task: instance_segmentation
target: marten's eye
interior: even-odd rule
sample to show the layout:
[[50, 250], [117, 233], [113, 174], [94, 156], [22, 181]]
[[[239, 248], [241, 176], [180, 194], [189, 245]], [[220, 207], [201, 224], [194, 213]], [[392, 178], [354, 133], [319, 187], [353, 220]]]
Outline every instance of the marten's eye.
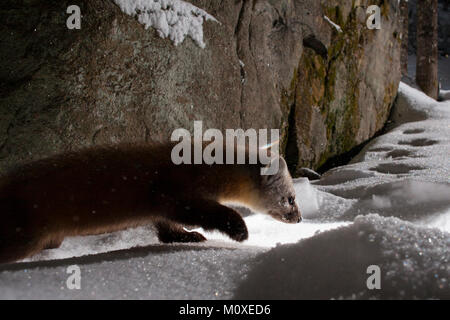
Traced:
[[288, 198], [288, 201], [290, 205], [294, 205], [295, 203], [295, 201], [294, 196], [293, 198], [292, 196]]

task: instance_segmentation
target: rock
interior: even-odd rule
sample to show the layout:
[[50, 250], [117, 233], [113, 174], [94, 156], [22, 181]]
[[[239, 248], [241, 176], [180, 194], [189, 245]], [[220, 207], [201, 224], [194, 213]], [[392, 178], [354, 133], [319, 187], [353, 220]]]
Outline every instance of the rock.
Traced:
[[[243, 1], [189, 0], [193, 4], [214, 16], [221, 24], [209, 20], [203, 24], [205, 48], [201, 48], [189, 37], [176, 47], [169, 39], [161, 39], [154, 29], [146, 29], [134, 18], [122, 12], [112, 0], [76, 0], [82, 12], [81, 30], [70, 30], [66, 27], [67, 7], [75, 3], [69, 1], [27, 0], [3, 0], [0, 5], [0, 165], [0, 173], [22, 163], [57, 153], [92, 145], [167, 140], [176, 127], [192, 130], [194, 120], [202, 120], [204, 128], [232, 129], [239, 128], [278, 128], [282, 130], [281, 145], [292, 170], [303, 167], [317, 168], [330, 157], [341, 153], [371, 137], [385, 122], [395, 96], [400, 77], [399, 60], [400, 46], [397, 1], [379, 1], [383, 11], [382, 30], [367, 30], [364, 8], [352, 7], [352, 1], [278, 0]], [[340, 34], [324, 19], [325, 15], [343, 28]], [[361, 6], [366, 7], [369, 1], [359, 1]]]
[[311, 30], [328, 50], [329, 55], [325, 56], [309, 44], [308, 35], [304, 37], [304, 50], [291, 86], [292, 90], [290, 96], [284, 101], [290, 111], [286, 147], [287, 161], [292, 173], [301, 167], [318, 168], [323, 167], [327, 161], [338, 155], [345, 154], [372, 137], [382, 128], [387, 119], [396, 94], [400, 78], [400, 54], [401, 40], [400, 9], [397, 1], [381, 1], [369, 4], [378, 4], [381, 9], [381, 30], [369, 30], [366, 25], [368, 1], [356, 1], [353, 7], [351, 1], [328, 1], [322, 6], [323, 14], [340, 27], [342, 32], [322, 20], [320, 15], [313, 15], [316, 22]]
[[313, 170], [308, 168], [298, 168], [295, 174], [296, 177], [304, 177], [311, 181], [315, 180], [319, 180], [321, 177], [321, 175]]

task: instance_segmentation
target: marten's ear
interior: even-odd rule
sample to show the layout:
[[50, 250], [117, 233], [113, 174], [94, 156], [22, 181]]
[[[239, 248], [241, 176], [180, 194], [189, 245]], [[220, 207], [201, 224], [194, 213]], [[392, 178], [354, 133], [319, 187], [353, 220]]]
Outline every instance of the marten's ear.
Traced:
[[279, 153], [277, 152], [279, 147], [279, 142], [278, 140], [268, 144], [264, 145], [259, 147], [260, 150], [266, 150], [266, 152], [267, 156], [271, 158], [274, 157], [278, 156]]
[[280, 176], [280, 173], [284, 172], [287, 168], [287, 165], [283, 158], [279, 156], [275, 156], [277, 157], [273, 157], [269, 163], [262, 168], [261, 175], [263, 176], [263, 180], [267, 183], [271, 183], [271, 181], [276, 180], [275, 178]]
[[278, 156], [279, 160], [279, 172], [283, 172], [289, 168], [287, 168], [287, 164], [286, 162], [282, 156]]

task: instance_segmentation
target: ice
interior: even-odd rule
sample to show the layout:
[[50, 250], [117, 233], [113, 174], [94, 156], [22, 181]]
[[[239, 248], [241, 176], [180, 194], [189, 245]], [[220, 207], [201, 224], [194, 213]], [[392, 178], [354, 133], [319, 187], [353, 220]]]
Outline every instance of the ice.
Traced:
[[[239, 298], [296, 299], [302, 298], [347, 299], [382, 298], [396, 299], [427, 298], [450, 299], [450, 255], [450, 101], [436, 102], [417, 90], [401, 83], [399, 89], [398, 104], [393, 113], [393, 122], [389, 131], [370, 142], [350, 164], [331, 170], [314, 182], [304, 178], [294, 180], [296, 199], [304, 219], [301, 224], [284, 224], [260, 213], [240, 208], [249, 229], [249, 239], [243, 243], [237, 243], [218, 233], [205, 233], [208, 239], [206, 243], [183, 245], [159, 245], [153, 227], [142, 227], [104, 235], [65, 239], [60, 249], [46, 250], [25, 262], [0, 267], [0, 298], [125, 299], [223, 299]], [[67, 266], [78, 264], [82, 273], [82, 290], [70, 290], [66, 288]], [[381, 290], [369, 290], [366, 285], [367, 269], [371, 265], [378, 265], [381, 271]]]

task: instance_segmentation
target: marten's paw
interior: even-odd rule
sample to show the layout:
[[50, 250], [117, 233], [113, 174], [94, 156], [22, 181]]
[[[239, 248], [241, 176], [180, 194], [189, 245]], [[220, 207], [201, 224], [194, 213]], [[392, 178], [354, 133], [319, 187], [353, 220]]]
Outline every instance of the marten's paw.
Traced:
[[161, 232], [161, 229], [158, 235], [159, 240], [163, 243], [188, 243], [192, 242], [193, 243], [206, 241], [207, 239], [201, 234], [197, 232], [194, 231], [190, 232], [182, 229], [180, 230], [170, 230], [170, 232]]
[[158, 238], [161, 242], [166, 243], [179, 243], [198, 242], [202, 242], [207, 240], [203, 235], [199, 233], [194, 231], [190, 232], [185, 230], [182, 226], [175, 223], [170, 222], [166, 221], [160, 221], [155, 224], [157, 231]]
[[239, 216], [233, 216], [227, 223], [227, 227], [225, 231], [226, 234], [232, 239], [236, 241], [241, 242], [248, 239], [248, 231], [245, 223], [243, 219]]
[[191, 242], [203, 242], [207, 240], [201, 233], [193, 231], [189, 232], [185, 232], [187, 233], [181, 235], [180, 236], [177, 242], [186, 242], [184, 243]]

